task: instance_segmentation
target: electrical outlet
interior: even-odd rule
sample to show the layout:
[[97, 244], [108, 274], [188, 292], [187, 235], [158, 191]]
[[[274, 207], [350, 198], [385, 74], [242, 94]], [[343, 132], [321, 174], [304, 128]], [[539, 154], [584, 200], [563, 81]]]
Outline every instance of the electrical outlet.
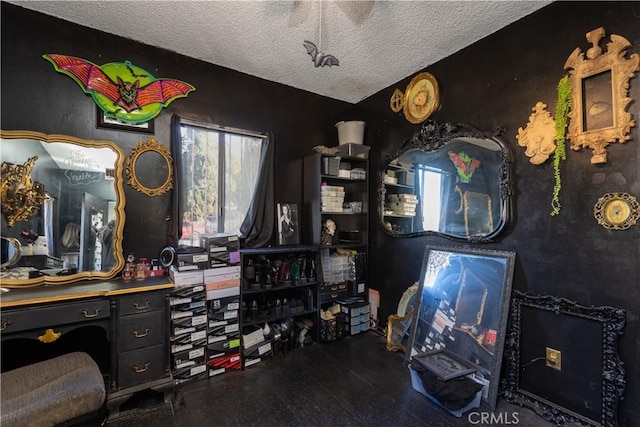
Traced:
[[546, 366], [555, 369], [559, 371], [561, 370], [561, 351], [548, 347], [546, 347]]

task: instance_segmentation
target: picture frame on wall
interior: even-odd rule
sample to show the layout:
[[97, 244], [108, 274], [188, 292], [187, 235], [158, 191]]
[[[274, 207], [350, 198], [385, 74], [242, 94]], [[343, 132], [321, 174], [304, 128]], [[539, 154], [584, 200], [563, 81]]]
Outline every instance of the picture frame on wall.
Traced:
[[297, 205], [290, 203], [276, 203], [276, 215], [278, 238], [277, 242], [279, 246], [287, 246], [300, 244], [300, 237]]
[[154, 118], [146, 122], [138, 124], [129, 124], [113, 119], [107, 117], [104, 111], [97, 107], [96, 106], [97, 123], [97, 128], [143, 133], [150, 134], [154, 134]]

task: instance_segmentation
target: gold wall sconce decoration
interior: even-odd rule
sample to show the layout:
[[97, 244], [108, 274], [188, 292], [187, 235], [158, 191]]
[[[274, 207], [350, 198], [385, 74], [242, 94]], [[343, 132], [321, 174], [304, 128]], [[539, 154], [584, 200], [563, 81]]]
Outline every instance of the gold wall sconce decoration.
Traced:
[[625, 230], [636, 224], [640, 218], [640, 204], [635, 197], [627, 193], [621, 192], [614, 192], [606, 194], [599, 198], [594, 207], [594, 215], [599, 224], [608, 229], [615, 230]]
[[2, 162], [1, 167], [1, 191], [2, 213], [5, 217], [6, 221], [8, 227], [12, 227], [15, 223], [27, 219], [37, 213], [40, 207], [43, 205], [47, 195], [43, 184], [32, 179], [32, 170], [38, 157], [30, 157], [22, 166], [7, 162]]
[[426, 120], [440, 105], [439, 87], [437, 81], [433, 75], [427, 72], [423, 72], [416, 75], [409, 83], [404, 93], [398, 89], [394, 90], [389, 103], [391, 110], [396, 113], [402, 110], [407, 120], [414, 124], [419, 124]]
[[125, 171], [128, 178], [128, 183], [136, 190], [150, 197], [158, 196], [167, 192], [173, 188], [173, 160], [169, 149], [165, 146], [159, 144], [155, 138], [150, 138], [146, 141], [140, 141], [127, 158]]
[[599, 44], [605, 33], [603, 26], [586, 33], [586, 40], [593, 45], [586, 52], [586, 57], [578, 47], [571, 54], [563, 67], [568, 70], [572, 86], [572, 106], [569, 115], [570, 121], [567, 136], [571, 143], [571, 148], [577, 151], [584, 147], [593, 149], [592, 164], [607, 163], [606, 145], [617, 142], [623, 143], [630, 139], [630, 130], [635, 124], [626, 108], [633, 101], [628, 95], [629, 81], [640, 68], [640, 54], [635, 53], [625, 59], [626, 51], [631, 45], [627, 38], [611, 33], [611, 41], [605, 45], [607, 50], [604, 54]]
[[537, 165], [544, 163], [556, 149], [555, 136], [555, 122], [550, 113], [546, 111], [547, 105], [542, 102], [537, 102], [532, 109], [533, 113], [530, 116], [526, 128], [519, 128], [516, 138], [520, 147], [526, 147], [525, 153], [530, 159], [530, 163]]

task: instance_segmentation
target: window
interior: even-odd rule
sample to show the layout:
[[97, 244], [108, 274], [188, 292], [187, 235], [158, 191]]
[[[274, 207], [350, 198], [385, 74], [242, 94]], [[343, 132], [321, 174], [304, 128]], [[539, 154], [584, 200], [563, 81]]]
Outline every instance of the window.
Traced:
[[440, 231], [440, 219], [442, 207], [441, 202], [443, 175], [442, 171], [438, 169], [429, 168], [419, 164], [418, 168], [419, 188], [423, 189], [419, 199], [423, 201], [422, 206], [422, 229], [427, 230]]
[[181, 172], [181, 191], [180, 210], [182, 214], [182, 235], [179, 244], [198, 246], [200, 235], [222, 232], [237, 234], [249, 208], [253, 195], [259, 171], [261, 151], [265, 136], [237, 130], [222, 129], [217, 127], [183, 123], [181, 127], [182, 149], [180, 160]]

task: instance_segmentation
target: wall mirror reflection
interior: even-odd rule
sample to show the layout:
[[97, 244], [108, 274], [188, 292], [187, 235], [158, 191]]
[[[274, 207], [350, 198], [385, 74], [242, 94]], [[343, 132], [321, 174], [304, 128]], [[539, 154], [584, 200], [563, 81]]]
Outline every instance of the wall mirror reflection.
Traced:
[[116, 144], [108, 141], [91, 141], [63, 135], [48, 135], [27, 131], [0, 131], [2, 149], [0, 157], [4, 170], [11, 165], [22, 165], [28, 159], [35, 158], [28, 178], [41, 184], [43, 201], [39, 207], [20, 217], [20, 221], [11, 221], [7, 215], [15, 209], [11, 205], [29, 204], [30, 196], [23, 191], [3, 173], [3, 190], [8, 186], [14, 187], [11, 191], [3, 191], [2, 236], [19, 242], [21, 247], [19, 259], [4, 268], [1, 274], [3, 287], [16, 287], [28, 285], [69, 283], [78, 280], [96, 278], [106, 279], [114, 276], [124, 265], [122, 254], [122, 237], [125, 219], [124, 210], [125, 201], [122, 178], [124, 154]]
[[502, 251], [426, 246], [418, 292], [417, 315], [412, 322], [407, 358], [444, 349], [478, 368], [473, 378], [483, 385], [482, 397], [494, 410], [496, 406], [502, 355], [515, 258], [515, 253]]
[[383, 228], [393, 237], [409, 237], [423, 235], [438, 235], [455, 240], [468, 241], [481, 243], [490, 241], [502, 231], [509, 220], [510, 198], [511, 193], [510, 170], [511, 159], [506, 145], [495, 135], [490, 135], [463, 124], [438, 124], [428, 120], [411, 139], [405, 142], [395, 155], [383, 166], [379, 190], [379, 215]]

